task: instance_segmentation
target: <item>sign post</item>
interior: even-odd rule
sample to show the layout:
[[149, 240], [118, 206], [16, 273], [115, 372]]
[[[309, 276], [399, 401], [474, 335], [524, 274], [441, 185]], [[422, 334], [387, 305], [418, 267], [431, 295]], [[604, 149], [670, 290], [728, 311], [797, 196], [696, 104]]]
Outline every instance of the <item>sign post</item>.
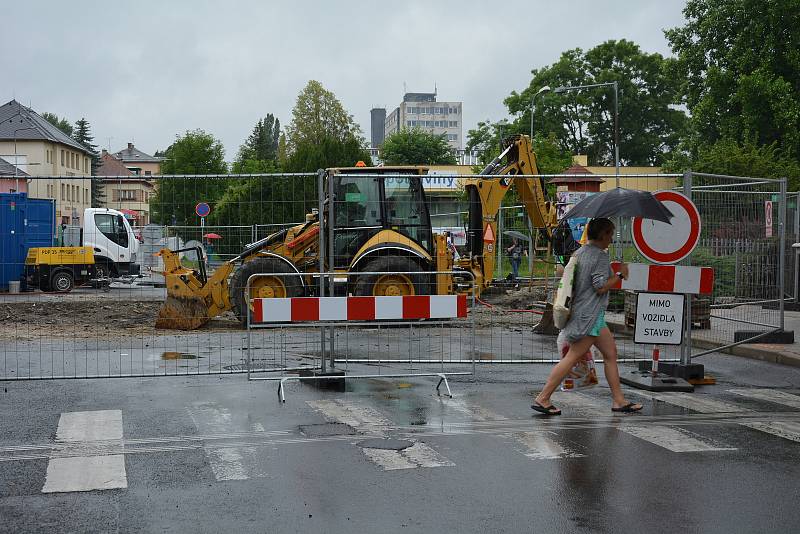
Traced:
[[[691, 365], [691, 301], [692, 293], [710, 292], [713, 281], [713, 272], [708, 278], [702, 269], [693, 269], [688, 266], [666, 267], [688, 259], [700, 240], [701, 222], [699, 211], [691, 200], [691, 173], [685, 173], [684, 178], [684, 194], [673, 191], [660, 191], [653, 195], [674, 214], [670, 224], [643, 218], [633, 218], [632, 237], [637, 250], [646, 258], [657, 265], [653, 269], [673, 269], [674, 273], [671, 287], [683, 293], [638, 293], [634, 343], [655, 345], [652, 369], [642, 368], [628, 376], [621, 377], [622, 382], [631, 386], [652, 391], [694, 391], [694, 386], [685, 379], [694, 378], [699, 366], [700, 379], [703, 374], [702, 366]], [[673, 345], [681, 347], [681, 362], [662, 364], [662, 369], [666, 375], [657, 372], [658, 345]], [[658, 291], [671, 291], [666, 285], [651, 284], [648, 289]]]
[[210, 205], [206, 202], [201, 202], [196, 205], [195, 210], [196, 214], [200, 217], [201, 221], [201, 237], [200, 242], [203, 243], [204, 229], [204, 222], [205, 218], [209, 215], [211, 210]]

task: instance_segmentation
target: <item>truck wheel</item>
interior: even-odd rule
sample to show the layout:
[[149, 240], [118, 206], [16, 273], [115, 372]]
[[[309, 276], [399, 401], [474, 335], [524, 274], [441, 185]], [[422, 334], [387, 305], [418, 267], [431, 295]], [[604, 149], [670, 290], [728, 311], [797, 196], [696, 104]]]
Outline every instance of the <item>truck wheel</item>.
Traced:
[[67, 271], [59, 271], [53, 275], [51, 279], [50, 285], [53, 291], [60, 293], [66, 293], [71, 291], [74, 287], [74, 279], [72, 274]]
[[387, 274], [368, 274], [358, 275], [353, 288], [353, 294], [357, 296], [398, 296], [425, 295], [433, 293], [433, 285], [431, 281], [431, 276], [422, 270], [420, 264], [410, 258], [383, 256], [368, 261], [361, 271], [383, 273]]
[[230, 283], [230, 298], [234, 312], [242, 324], [246, 322], [246, 316], [247, 301], [245, 297], [245, 287], [250, 276], [257, 274], [268, 274], [265, 276], [256, 278], [251, 281], [250, 298], [283, 298], [303, 296], [304, 290], [301, 278], [286, 262], [274, 257], [260, 257], [243, 263], [234, 273]]

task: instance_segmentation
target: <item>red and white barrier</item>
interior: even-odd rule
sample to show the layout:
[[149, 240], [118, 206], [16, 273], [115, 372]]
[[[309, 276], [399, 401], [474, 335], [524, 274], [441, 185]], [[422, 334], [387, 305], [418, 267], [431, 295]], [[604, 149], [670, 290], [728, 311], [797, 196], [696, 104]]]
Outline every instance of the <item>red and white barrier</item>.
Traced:
[[284, 298], [258, 298], [252, 300], [253, 310], [252, 323], [333, 321], [353, 321], [462, 318], [467, 316], [467, 295], [435, 295], [423, 296], [304, 297]]
[[[713, 291], [714, 279], [714, 268], [706, 267], [680, 266], [668, 265], [655, 265], [635, 263], [629, 265], [629, 277], [617, 284], [613, 289], [692, 294], [709, 294]], [[619, 262], [612, 262], [612, 271], [617, 272]]]

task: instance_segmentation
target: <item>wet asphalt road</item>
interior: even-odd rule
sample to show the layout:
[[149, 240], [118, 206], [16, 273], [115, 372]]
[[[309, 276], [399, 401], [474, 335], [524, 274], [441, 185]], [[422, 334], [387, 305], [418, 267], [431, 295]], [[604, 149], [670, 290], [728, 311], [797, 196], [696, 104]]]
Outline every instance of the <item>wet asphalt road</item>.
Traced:
[[[646, 405], [641, 415], [611, 416], [609, 392], [603, 385], [587, 392], [558, 394], [555, 398], [565, 415], [549, 419], [532, 415], [529, 407], [534, 386], [542, 383], [550, 366], [481, 366], [476, 383], [463, 376], [450, 379], [455, 399], [436, 396], [434, 379], [351, 380], [344, 394], [292, 382], [287, 387], [287, 403], [278, 404], [275, 383], [248, 383], [242, 375], [0, 383], [0, 530], [4, 532], [241, 532], [797, 532], [800, 528], [800, 369], [715, 355], [704, 361], [719, 383], [694, 393], [651, 397], [630, 392], [629, 397]], [[112, 478], [121, 487], [83, 491], [58, 491], [65, 458], [121, 458]], [[69, 417], [71, 412], [98, 413], [121, 420], [121, 436], [93, 435]], [[379, 444], [408, 446], [400, 451], [361, 447], [367, 437]]]

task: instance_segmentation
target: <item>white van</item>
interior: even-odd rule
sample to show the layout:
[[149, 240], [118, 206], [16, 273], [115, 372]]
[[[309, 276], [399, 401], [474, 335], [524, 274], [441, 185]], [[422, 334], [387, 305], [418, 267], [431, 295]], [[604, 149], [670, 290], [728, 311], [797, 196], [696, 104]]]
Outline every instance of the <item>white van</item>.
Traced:
[[96, 264], [98, 278], [116, 277], [139, 274], [140, 267], [136, 260], [139, 252], [139, 243], [129, 223], [121, 212], [108, 208], [88, 208], [84, 210], [83, 224], [81, 230], [81, 238], [82, 246], [92, 247]]

